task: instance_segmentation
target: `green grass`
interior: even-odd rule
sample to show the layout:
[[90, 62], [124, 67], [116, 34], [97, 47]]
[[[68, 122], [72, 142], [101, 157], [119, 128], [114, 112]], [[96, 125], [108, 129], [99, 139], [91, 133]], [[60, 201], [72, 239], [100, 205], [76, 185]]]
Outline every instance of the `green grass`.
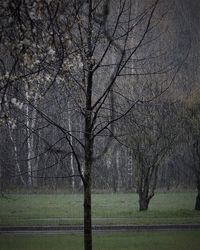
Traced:
[[[200, 223], [200, 212], [194, 210], [195, 192], [187, 192], [179, 193], [157, 193], [150, 203], [149, 211], [145, 212], [138, 212], [138, 195], [129, 193], [121, 194], [94, 194], [92, 199], [93, 201], [93, 223], [100, 224], [119, 224], [123, 223], [128, 224], [140, 224], [163, 223]], [[9, 194], [8, 199], [2, 198], [0, 200], [0, 225], [52, 225], [58, 224], [62, 225], [73, 224], [81, 224], [83, 221], [83, 196], [79, 194]]]
[[[200, 245], [200, 231], [187, 231], [189, 232], [181, 231], [171, 232], [161, 232], [129, 233], [95, 234], [93, 242], [94, 250], [150, 250], [189, 250], [198, 250]], [[0, 236], [0, 249], [3, 250], [79, 250], [83, 249], [83, 239], [82, 235], [78, 234], [69, 234], [67, 235], [56, 235], [46, 236], [48, 235], [38, 236], [34, 235], [30, 236], [26, 235], [10, 236]]]

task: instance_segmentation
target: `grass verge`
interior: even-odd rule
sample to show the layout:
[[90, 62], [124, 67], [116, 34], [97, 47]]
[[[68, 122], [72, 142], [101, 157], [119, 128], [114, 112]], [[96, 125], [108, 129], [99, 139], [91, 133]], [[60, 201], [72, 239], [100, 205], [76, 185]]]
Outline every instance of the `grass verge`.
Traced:
[[[129, 193], [121, 194], [94, 194], [92, 199], [93, 201], [93, 223], [98, 224], [152, 224], [156, 223], [160, 224], [167, 223], [171, 224], [180, 223], [200, 223], [200, 212], [194, 210], [195, 192], [186, 192], [182, 193], [159, 193], [155, 195], [150, 204], [149, 210], [145, 212], [138, 212], [138, 195]], [[82, 224], [83, 220], [83, 196], [79, 194], [14, 194], [12, 195], [8, 195], [8, 199], [2, 198], [0, 200], [0, 225], [59, 225]]]
[[[134, 233], [121, 233], [95, 234], [93, 242], [94, 250], [134, 250], [167, 250], [171, 249], [176, 250], [198, 250], [200, 243], [200, 231], [191, 231], [187, 232], [183, 231], [172, 232], [168, 232], [156, 232]], [[35, 236], [22, 235], [14, 236], [0, 236], [0, 246], [1, 250], [66, 250], [79, 250], [83, 249], [83, 239], [82, 235], [78, 234], [71, 234], [67, 235]]]

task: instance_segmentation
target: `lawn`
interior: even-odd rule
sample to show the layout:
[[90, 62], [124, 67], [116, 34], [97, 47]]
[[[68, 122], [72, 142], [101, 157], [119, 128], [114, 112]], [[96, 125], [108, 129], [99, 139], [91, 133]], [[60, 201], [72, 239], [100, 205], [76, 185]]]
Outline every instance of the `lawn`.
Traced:
[[[173, 193], [157, 193], [150, 203], [149, 211], [145, 212], [138, 212], [138, 197], [135, 193], [105, 194], [94, 194], [92, 199], [93, 201], [93, 223], [98, 224], [139, 224], [162, 223], [200, 223], [200, 212], [194, 210], [195, 192], [181, 192]], [[0, 199], [0, 225], [53, 225], [58, 224], [62, 225], [75, 224], [81, 224], [83, 221], [83, 196], [79, 194], [10, 194], [7, 199], [3, 198]]]
[[[162, 232], [128, 233], [121, 233], [95, 234], [93, 242], [94, 250], [161, 250], [170, 250], [168, 249], [177, 250], [199, 250], [200, 242], [200, 231], [193, 231], [183, 232], [179, 231], [175, 232]], [[79, 250], [83, 249], [83, 239], [82, 235], [78, 234], [68, 234], [66, 235], [55, 235], [47, 236], [49, 235], [37, 236], [36, 235], [30, 236], [26, 235], [10, 236], [0, 236], [0, 249], [3, 250]]]

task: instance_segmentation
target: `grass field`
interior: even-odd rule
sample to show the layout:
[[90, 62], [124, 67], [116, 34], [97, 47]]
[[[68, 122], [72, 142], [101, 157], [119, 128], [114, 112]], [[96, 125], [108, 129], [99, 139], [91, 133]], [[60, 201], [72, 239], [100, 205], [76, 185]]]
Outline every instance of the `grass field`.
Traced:
[[[145, 212], [138, 212], [138, 195], [129, 193], [121, 194], [94, 194], [92, 199], [93, 201], [93, 223], [98, 224], [139, 224], [162, 223], [200, 223], [200, 212], [194, 210], [195, 192], [185, 192], [179, 193], [157, 193], [150, 203], [149, 211]], [[2, 198], [0, 200], [0, 225], [52, 225], [58, 224], [62, 225], [73, 224], [81, 224], [83, 220], [83, 196], [79, 194], [9, 194], [8, 199]]]
[[[93, 245], [95, 250], [170, 250], [199, 250], [200, 242], [200, 231], [193, 231], [183, 232], [179, 231], [175, 232], [171, 232], [132, 233], [98, 234], [94, 235]], [[3, 250], [79, 250], [83, 249], [83, 237], [78, 234], [69, 234], [67, 235], [35, 236], [22, 235], [14, 236], [0, 236], [0, 249]]]

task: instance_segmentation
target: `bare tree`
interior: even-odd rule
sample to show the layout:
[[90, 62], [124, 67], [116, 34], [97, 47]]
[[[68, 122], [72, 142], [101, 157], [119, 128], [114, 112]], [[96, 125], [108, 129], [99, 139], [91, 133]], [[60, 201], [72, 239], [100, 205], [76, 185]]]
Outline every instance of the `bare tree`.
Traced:
[[139, 196], [139, 211], [147, 210], [150, 201], [154, 195], [155, 190], [157, 185], [159, 167], [161, 167], [165, 159], [169, 154], [179, 136], [178, 129], [178, 122], [176, 118], [176, 110], [173, 103], [166, 101], [157, 100], [157, 101], [150, 104], [144, 105], [144, 104], [138, 107], [138, 112], [135, 111], [130, 118], [129, 123], [127, 119], [126, 123], [128, 127], [126, 129], [128, 132], [128, 138], [126, 139], [130, 148], [132, 148], [133, 152], [134, 184], [137, 192]]
[[[9, 50], [13, 64], [3, 73], [1, 87], [1, 99], [2, 113], [5, 105], [5, 93], [11, 93], [10, 88], [18, 89], [18, 99], [37, 114], [38, 119], [45, 121], [52, 129], [56, 130], [60, 138], [55, 142], [54, 146], [64, 139], [68, 146], [66, 154], [73, 154], [73, 164], [76, 163], [78, 173], [66, 174], [66, 178], [79, 176], [82, 180], [84, 191], [84, 241], [85, 249], [92, 250], [91, 192], [93, 164], [107, 149], [110, 144], [110, 138], [115, 135], [112, 124], [116, 123], [129, 114], [136, 105], [142, 102], [141, 95], [133, 97], [123, 90], [123, 86], [130, 86], [130, 79], [139, 75], [147, 75], [164, 74], [169, 70], [168, 65], [162, 67], [155, 65], [155, 69], [145, 72], [137, 69], [142, 66], [141, 61], [151, 63], [150, 56], [144, 57], [147, 46], [153, 48], [153, 41], [161, 35], [157, 33], [157, 27], [162, 16], [155, 12], [159, 1], [150, 1], [135, 15], [133, 0], [114, 1], [110, 0], [96, 1], [92, 0], [66, 1], [54, 1], [5, 1], [3, 5], [3, 19], [1, 28], [3, 35], [1, 39], [4, 45], [4, 50]], [[66, 92], [74, 106], [73, 111], [76, 115], [77, 119], [83, 122], [79, 130], [72, 131], [73, 127], [68, 121], [55, 119], [55, 114], [43, 104], [38, 105], [36, 100], [51, 101], [54, 108], [61, 102], [62, 98], [66, 98]], [[104, 149], [96, 150], [99, 137], [107, 137]], [[60, 93], [58, 104], [52, 97], [53, 88]], [[34, 90], [27, 97], [26, 90], [27, 82]], [[115, 107], [110, 106], [110, 94], [115, 98]], [[153, 98], [162, 94], [165, 89], [161, 88], [159, 92]], [[31, 119], [27, 108], [26, 119]], [[31, 124], [27, 124], [28, 129], [34, 129]], [[137, 88], [139, 82], [130, 88]], [[36, 171], [31, 169], [29, 175]], [[31, 133], [27, 137], [31, 140]], [[67, 112], [68, 107], [63, 107]], [[33, 121], [37, 118], [34, 114]]]

